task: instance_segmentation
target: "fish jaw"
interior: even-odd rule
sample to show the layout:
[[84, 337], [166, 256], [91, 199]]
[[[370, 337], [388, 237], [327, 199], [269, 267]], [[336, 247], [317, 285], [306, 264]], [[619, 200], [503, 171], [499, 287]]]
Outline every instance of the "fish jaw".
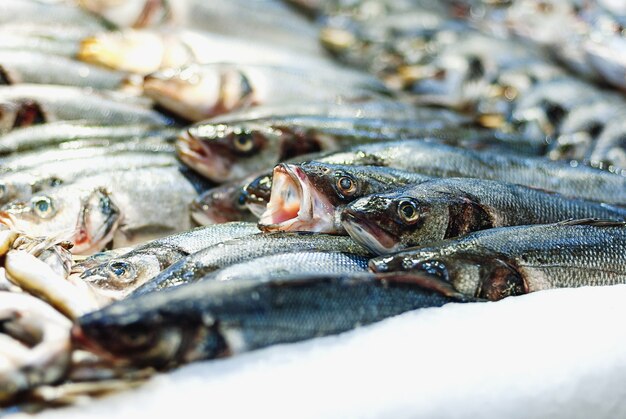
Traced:
[[343, 227], [353, 240], [379, 255], [392, 253], [400, 250], [399, 240], [396, 236], [382, 228], [380, 226], [364, 217], [352, 208], [345, 208], [342, 212], [340, 217]]
[[109, 242], [113, 239], [113, 236], [122, 222], [124, 217], [121, 210], [110, 197], [109, 191], [99, 188], [91, 192], [90, 195], [83, 200], [75, 229], [73, 238], [74, 248], [72, 249], [74, 254], [91, 254], [100, 250]]
[[338, 232], [335, 225], [335, 207], [313, 185], [304, 171], [296, 165], [280, 164], [274, 169], [272, 191], [267, 208], [259, 220], [259, 227], [265, 231], [308, 231], [330, 233]]
[[177, 152], [181, 160], [203, 176], [215, 182], [224, 182], [230, 177], [232, 166], [227, 158], [220, 154], [216, 153], [213, 147], [188, 132], [184, 132], [177, 138], [176, 145]]

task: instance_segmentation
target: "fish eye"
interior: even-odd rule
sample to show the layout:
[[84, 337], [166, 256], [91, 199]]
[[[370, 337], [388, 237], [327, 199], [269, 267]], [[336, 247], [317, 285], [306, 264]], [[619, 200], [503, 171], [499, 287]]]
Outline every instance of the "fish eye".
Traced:
[[109, 264], [109, 268], [110, 272], [118, 278], [123, 278], [127, 279], [132, 273], [132, 269], [126, 262], [118, 261], [114, 261]]
[[350, 176], [344, 175], [337, 178], [336, 185], [341, 194], [345, 196], [349, 196], [353, 195], [356, 191], [357, 187], [356, 183]]
[[416, 203], [412, 200], [406, 199], [399, 202], [397, 211], [399, 216], [405, 223], [412, 224], [418, 221], [419, 217], [419, 212]]
[[233, 146], [238, 152], [245, 153], [251, 152], [254, 148], [255, 144], [254, 145], [254, 140], [252, 134], [248, 133], [241, 133], [233, 137]]
[[32, 200], [32, 207], [35, 212], [39, 217], [43, 218], [47, 218], [51, 217], [54, 213], [54, 209], [53, 204], [50, 198], [43, 196], [45, 197], [37, 197]]
[[132, 328], [127, 328], [119, 334], [118, 338], [123, 345], [134, 348], [145, 346], [151, 341], [154, 335], [152, 331], [134, 327]]
[[242, 209], [246, 208], [245, 203], [246, 205], [246, 194], [244, 193], [240, 193], [236, 201], [237, 206], [241, 209]]

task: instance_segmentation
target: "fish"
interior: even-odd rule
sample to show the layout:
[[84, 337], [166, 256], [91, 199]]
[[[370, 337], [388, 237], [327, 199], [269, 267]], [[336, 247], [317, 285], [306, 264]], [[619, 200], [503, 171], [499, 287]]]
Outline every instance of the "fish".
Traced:
[[266, 281], [295, 275], [336, 274], [346, 274], [354, 272], [367, 272], [369, 257], [339, 252], [294, 252], [261, 257], [226, 267], [203, 277], [199, 281], [226, 281], [244, 279], [248, 280], [255, 279]]
[[432, 178], [426, 176], [382, 167], [335, 165], [313, 162], [301, 164], [278, 164], [273, 171], [271, 196], [266, 209], [259, 220], [259, 228], [264, 231], [307, 231], [337, 234], [346, 233], [339, 218], [341, 211], [347, 204], [364, 196], [386, 191], [410, 184], [419, 184]]
[[508, 226], [553, 223], [569, 219], [598, 218], [620, 221], [626, 220], [626, 209], [597, 202], [568, 198], [561, 195], [523, 186], [496, 181], [466, 178], [432, 179], [418, 185], [405, 187], [386, 193], [373, 194], [352, 202], [341, 212], [341, 220], [345, 228], [353, 239], [378, 254], [388, 254], [408, 247], [419, 246], [485, 229]]
[[2, 319], [0, 327], [0, 405], [8, 405], [19, 393], [45, 383], [54, 383], [64, 377], [70, 365], [71, 346], [70, 333], [72, 322], [43, 301], [24, 293], [0, 291], [0, 315]]
[[246, 205], [246, 196], [242, 184], [245, 185], [249, 178], [228, 182], [210, 189], [203, 193], [193, 200], [190, 206], [191, 217], [198, 225], [206, 225], [215, 224], [232, 221], [238, 221], [253, 222], [257, 221], [258, 217], [251, 213]]
[[174, 138], [178, 132], [178, 128], [139, 124], [115, 125], [103, 125], [79, 120], [77, 121], [60, 121], [20, 128], [0, 136], [0, 156], [18, 152], [57, 146], [72, 142], [82, 141], [80, 148], [95, 145], [103, 145], [108, 146], [114, 143], [127, 142], [139, 139], [146, 140], [160, 140], [166, 142]]
[[89, 87], [106, 90], [122, 89], [128, 81], [127, 74], [106, 69], [78, 61], [59, 56], [33, 51], [0, 50], [0, 84], [17, 84], [24, 83], [31, 84], [62, 85], [82, 87]]
[[338, 118], [300, 115], [294, 116], [261, 118], [248, 121], [210, 121], [193, 125], [182, 132], [176, 143], [178, 154], [182, 161], [204, 176], [216, 182], [222, 182], [245, 177], [254, 172], [266, 169], [282, 161], [299, 155], [318, 152], [328, 153], [359, 144], [393, 141], [405, 139], [419, 139], [480, 149], [495, 147], [512, 152], [523, 149], [526, 145], [518, 138], [510, 138], [505, 134], [489, 130], [478, 130], [462, 127], [452, 127], [437, 117], [438, 110], [426, 110], [423, 122], [414, 118], [402, 121], [361, 118]]
[[389, 90], [379, 81], [373, 77], [357, 71], [333, 69], [325, 70], [313, 68], [256, 64], [218, 64], [191, 65], [180, 68], [163, 70], [144, 76], [143, 93], [165, 108], [183, 118], [195, 122], [238, 109], [265, 104], [277, 104], [304, 101], [360, 100], [390, 94]]
[[26, 84], [8, 86], [0, 86], [0, 134], [10, 131], [14, 128], [61, 120], [85, 120], [107, 124], [138, 124], [171, 125], [174, 121], [152, 110], [122, 101], [122, 97], [108, 96], [92, 89], [78, 88], [70, 86], [61, 86]]
[[89, 254], [100, 250], [113, 239], [113, 247], [122, 247], [189, 229], [191, 225], [188, 206], [197, 193], [194, 186], [177, 167], [160, 167], [118, 171], [85, 177], [73, 183], [61, 186], [32, 197], [29, 201], [14, 201], [0, 208], [0, 223], [32, 235], [50, 235], [69, 233], [74, 244], [73, 252], [77, 254]]
[[108, 307], [81, 317], [72, 329], [73, 343], [116, 358], [126, 359], [137, 365], [149, 365], [163, 369], [199, 360], [228, 356], [276, 344], [294, 342], [345, 332], [407, 311], [429, 307], [439, 307], [456, 299], [406, 284], [387, 284], [366, 273], [347, 274], [295, 276], [266, 281], [242, 279], [234, 281], [204, 281], [117, 302]]
[[122, 71], [138, 74], [143, 76], [168, 68], [178, 68], [191, 64], [230, 63], [268, 64], [281, 65], [297, 62], [299, 66], [322, 67], [333, 67], [337, 65], [320, 55], [291, 50], [274, 44], [258, 40], [254, 42], [209, 32], [170, 28], [151, 29], [125, 29], [118, 31], [98, 33], [82, 40], [76, 57], [82, 61]]
[[219, 269], [258, 257], [282, 253], [310, 251], [328, 251], [345, 252], [365, 256], [369, 255], [369, 251], [359, 245], [348, 237], [313, 233], [284, 233], [259, 234], [226, 241], [199, 251], [179, 260], [137, 289], [130, 297], [136, 296], [178, 285], [197, 281], [204, 276]]
[[71, 271], [73, 263], [73, 258], [70, 250], [73, 245], [61, 238], [53, 237], [35, 237], [24, 235], [19, 235], [12, 244], [11, 250], [26, 251], [40, 260], [50, 267], [56, 276], [63, 278], [67, 278]]
[[[574, 220], [553, 224], [495, 228], [472, 233], [462, 237], [437, 243], [429, 247], [409, 249], [390, 255], [381, 256], [370, 261], [370, 269], [376, 273], [403, 272], [418, 274], [416, 278], [406, 277], [407, 282], [417, 285], [421, 282], [424, 287], [426, 283], [445, 294], [459, 292], [467, 296], [485, 300], [498, 300], [503, 298], [547, 289], [620, 284], [626, 280], [626, 223], [592, 219], [588, 220]], [[418, 278], [423, 272], [431, 277], [425, 282]]]
[[44, 193], [49, 189], [74, 182], [86, 176], [121, 170], [159, 167], [178, 166], [175, 156], [170, 153], [138, 152], [113, 152], [109, 154], [90, 158], [73, 160], [69, 166], [66, 160], [38, 165], [34, 170], [27, 170], [0, 175], [0, 204], [5, 204], [11, 201], [18, 200], [24, 201], [39, 193]]
[[[446, 145], [416, 140], [401, 141], [359, 145], [334, 153], [329, 153], [314, 160], [324, 163], [389, 167], [433, 177], [469, 177], [496, 180], [519, 184], [560, 193], [566, 196], [623, 206], [626, 201], [626, 177], [595, 168], [561, 162], [554, 162], [541, 158], [526, 157], [485, 151], [478, 152]], [[267, 172], [260, 175], [246, 186], [246, 204], [253, 212], [262, 210], [269, 201], [272, 184], [271, 173]]]
[[[80, 279], [88, 283], [100, 293], [114, 299], [120, 299], [126, 296], [152, 278], [177, 261], [203, 249], [221, 242], [258, 233], [258, 229], [254, 223], [233, 222], [197, 228], [142, 244], [123, 254], [113, 256], [96, 265], [83, 270], [80, 263], [74, 270], [81, 271]], [[87, 261], [87, 265], [93, 265], [93, 261]]]

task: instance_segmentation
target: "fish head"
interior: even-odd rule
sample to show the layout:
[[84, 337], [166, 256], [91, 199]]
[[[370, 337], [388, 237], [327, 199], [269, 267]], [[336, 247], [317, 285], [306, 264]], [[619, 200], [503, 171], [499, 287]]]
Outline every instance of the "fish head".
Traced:
[[221, 223], [231, 221], [242, 221], [255, 218], [249, 212], [245, 204], [245, 192], [240, 183], [229, 183], [209, 190], [193, 200], [190, 205], [191, 215], [194, 220], [200, 225], [205, 225]]
[[389, 194], [373, 194], [357, 200], [346, 206], [341, 213], [341, 221], [345, 229], [354, 240], [378, 254], [388, 254], [404, 248], [443, 238], [446, 228], [448, 211], [444, 204], [434, 200], [426, 200], [419, 197], [398, 192]]
[[99, 292], [118, 299], [128, 294], [128, 293], [159, 273], [162, 267], [158, 255], [149, 253], [139, 253], [129, 252], [131, 253], [113, 258], [99, 265], [85, 270], [80, 276], [81, 279], [96, 288]]
[[74, 244], [73, 252], [78, 254], [89, 253], [104, 247], [111, 239], [122, 218], [121, 211], [112, 200], [109, 193], [101, 188], [97, 188], [81, 198], [71, 197], [61, 197], [54, 194], [33, 196], [29, 201], [15, 201], [4, 206], [0, 212], [0, 223], [12, 229], [20, 231], [33, 235], [47, 235], [63, 233], [68, 230], [73, 230], [72, 240]]
[[528, 293], [528, 286], [519, 268], [507, 257], [487, 249], [468, 249], [457, 244], [435, 248], [418, 248], [372, 259], [369, 263], [370, 270], [377, 273], [404, 272], [419, 274], [425, 274], [441, 284], [442, 288], [451, 286], [455, 290], [465, 295], [493, 301], [510, 296]]
[[206, 123], [196, 125], [189, 128], [178, 137], [176, 145], [179, 157], [188, 165], [207, 178], [220, 183], [246, 177], [250, 174], [264, 169], [277, 163], [281, 157], [280, 144], [280, 133], [270, 127], [266, 127], [262, 124], [245, 123], [237, 124]]
[[205, 66], [192, 65], [181, 68], [162, 70], [146, 76], [143, 85], [144, 93], [166, 108], [182, 117], [197, 122], [218, 115], [226, 113], [255, 104], [254, 91], [250, 80], [244, 72], [234, 66], [226, 65], [217, 65]]
[[273, 171], [272, 171], [256, 177], [244, 185], [243, 189], [244, 191], [244, 198], [245, 204], [249, 211], [258, 218], [265, 212], [268, 203], [271, 195], [272, 181]]

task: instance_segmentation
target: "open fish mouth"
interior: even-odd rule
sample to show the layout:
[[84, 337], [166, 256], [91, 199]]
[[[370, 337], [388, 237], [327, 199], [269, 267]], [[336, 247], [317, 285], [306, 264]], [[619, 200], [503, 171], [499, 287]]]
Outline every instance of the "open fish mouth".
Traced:
[[216, 182], [221, 182], [228, 178], [231, 172], [230, 165], [226, 164], [224, 156], [215, 152], [212, 147], [203, 141], [196, 138], [188, 132], [184, 132], [178, 136], [176, 143], [176, 148], [178, 155], [183, 162], [205, 177]]
[[341, 218], [342, 224], [344, 228], [353, 240], [379, 255], [392, 253], [396, 251], [400, 250], [399, 241], [396, 236], [374, 223], [362, 218], [355, 212], [352, 209], [348, 208], [342, 212]]
[[265, 231], [297, 231], [334, 232], [334, 216], [335, 208], [311, 183], [305, 172], [297, 166], [288, 164], [280, 164], [274, 168], [270, 200], [265, 211], [260, 218], [259, 227]]

